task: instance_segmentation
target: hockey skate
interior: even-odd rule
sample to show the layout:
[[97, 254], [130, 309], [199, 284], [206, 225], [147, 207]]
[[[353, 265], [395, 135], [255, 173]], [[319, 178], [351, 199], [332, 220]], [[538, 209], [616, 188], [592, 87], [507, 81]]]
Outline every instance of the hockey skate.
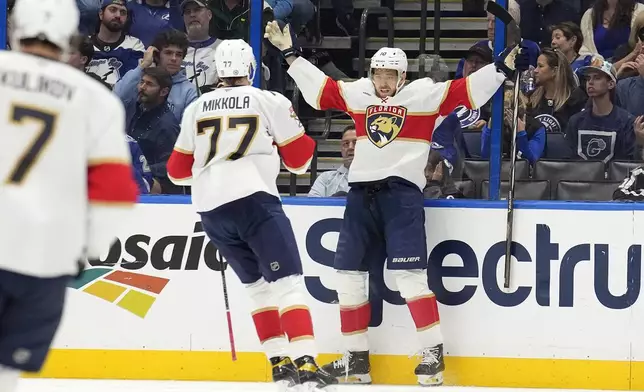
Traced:
[[337, 379], [339, 383], [352, 384], [371, 384], [369, 355], [369, 351], [363, 351], [353, 352], [349, 351], [344, 354], [342, 358], [323, 366], [322, 369], [330, 374]]
[[426, 348], [420, 352], [421, 362], [416, 368], [414, 373], [417, 376], [418, 384], [422, 386], [439, 386], [443, 384], [443, 372], [445, 368], [443, 357], [443, 344], [439, 344], [435, 346]]
[[278, 387], [277, 391], [280, 392], [295, 391], [299, 381], [298, 371], [297, 369], [289, 357], [274, 357], [270, 359], [272, 367], [272, 376], [274, 383], [276, 383]]
[[333, 376], [318, 366], [314, 359], [310, 356], [304, 356], [295, 360], [295, 365], [298, 369], [299, 381], [303, 386], [302, 391], [327, 391], [326, 387], [333, 384], [337, 384], [338, 382]]

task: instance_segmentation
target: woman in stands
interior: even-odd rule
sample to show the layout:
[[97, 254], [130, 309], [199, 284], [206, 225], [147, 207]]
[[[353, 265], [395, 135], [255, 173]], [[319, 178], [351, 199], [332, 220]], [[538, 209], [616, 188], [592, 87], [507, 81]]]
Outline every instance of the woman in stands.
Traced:
[[596, 0], [591, 8], [586, 11], [583, 16], [581, 22], [581, 28], [586, 47], [593, 53], [597, 53], [610, 61], [614, 54], [616, 48], [628, 41], [632, 26], [638, 14], [644, 10], [644, 5], [634, 0]]
[[529, 116], [533, 117], [541, 122], [545, 128], [546, 132], [556, 132], [563, 133], [566, 128], [569, 118], [583, 109], [587, 98], [583, 90], [577, 87], [569, 61], [561, 50], [544, 48], [537, 61], [537, 67], [534, 72], [536, 88], [529, 93], [526, 111]]
[[644, 49], [643, 45], [644, 37], [644, 12], [637, 15], [631, 29], [631, 31], [628, 42], [618, 47], [615, 51], [613, 58], [614, 67], [617, 73], [618, 80], [638, 75], [637, 68], [635, 61], [640, 54], [644, 54]]
[[572, 68], [574, 74], [578, 68], [590, 65], [593, 55], [583, 44], [583, 36], [580, 27], [572, 22], [564, 22], [550, 27], [552, 39], [551, 44], [552, 48], [560, 50], [568, 60]]
[[[533, 117], [526, 114], [526, 106], [521, 98], [519, 104], [517, 137], [516, 139], [518, 156], [527, 159], [531, 165], [541, 158], [545, 147], [546, 139], [546, 134], [545, 127], [537, 120]], [[509, 156], [511, 152], [511, 146], [510, 142], [513, 134], [513, 89], [506, 87], [504, 97], [504, 109], [503, 142], [502, 152], [504, 158]], [[490, 146], [491, 130], [487, 125], [483, 127], [481, 137], [481, 158], [489, 159], [490, 153]]]

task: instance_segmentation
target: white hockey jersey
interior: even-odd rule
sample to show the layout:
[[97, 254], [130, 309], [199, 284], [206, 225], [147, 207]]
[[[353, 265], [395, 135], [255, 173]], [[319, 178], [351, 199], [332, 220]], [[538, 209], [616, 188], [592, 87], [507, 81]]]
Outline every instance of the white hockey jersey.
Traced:
[[78, 274], [78, 260], [85, 256], [96, 258], [109, 249], [118, 228], [136, 200], [137, 188], [132, 178], [129, 149], [124, 139], [124, 110], [120, 101], [96, 80], [65, 64], [18, 52], [1, 51], [0, 58], [0, 137], [3, 143], [0, 159], [0, 269], [37, 277], [53, 277]]
[[198, 90], [205, 86], [216, 86], [218, 79], [215, 63], [214, 53], [216, 48], [221, 41], [215, 38], [211, 38], [202, 42], [192, 42], [188, 48], [182, 64], [186, 71], [187, 78], [194, 84]]
[[492, 63], [466, 78], [440, 83], [436, 83], [427, 78], [417, 80], [399, 90], [395, 96], [382, 99], [377, 97], [372, 81], [366, 78], [351, 82], [334, 81], [304, 58], [297, 58], [290, 66], [288, 72], [297, 85], [307, 103], [318, 110], [335, 109], [348, 113], [355, 122], [357, 138], [354, 158], [349, 171], [349, 183], [364, 183], [382, 180], [391, 177], [399, 177], [414, 183], [422, 190], [426, 184], [424, 169], [427, 163], [430, 143], [434, 129], [460, 104], [470, 108], [478, 108], [485, 104], [503, 83], [506, 78]]
[[230, 88], [221, 88], [205, 94], [187, 107], [182, 120], [181, 131], [167, 165], [168, 175], [176, 185], [192, 185], [192, 201], [199, 212], [209, 211], [222, 205], [261, 191], [280, 197], [275, 183], [280, 170], [280, 154], [286, 168], [293, 173], [302, 174], [306, 171], [312, 159], [315, 142], [307, 135], [289, 100], [280, 94], [255, 88], [251, 86], [239, 86]]

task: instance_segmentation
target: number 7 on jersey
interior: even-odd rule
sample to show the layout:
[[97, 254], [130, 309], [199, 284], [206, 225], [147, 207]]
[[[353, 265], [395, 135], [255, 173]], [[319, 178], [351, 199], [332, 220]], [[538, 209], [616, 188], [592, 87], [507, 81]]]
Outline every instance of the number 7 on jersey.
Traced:
[[10, 110], [10, 122], [19, 125], [24, 125], [24, 121], [31, 120], [41, 123], [40, 131], [31, 143], [23, 152], [11, 171], [9, 175], [3, 183], [18, 185], [22, 183], [44, 150], [51, 137], [54, 133], [55, 129], [57, 115], [37, 108], [29, 107], [25, 105], [13, 105]]
[[259, 120], [258, 116], [254, 115], [243, 115], [245, 116], [227, 117], [227, 128], [222, 132], [222, 117], [213, 117], [200, 120], [197, 124], [196, 136], [210, 135], [210, 146], [208, 155], [204, 163], [204, 166], [217, 157], [217, 153], [225, 153], [225, 151], [219, 151], [219, 140], [223, 132], [235, 131], [240, 129], [244, 129], [244, 133], [235, 151], [229, 154], [225, 159], [234, 161], [244, 156], [252, 142], [257, 132]]

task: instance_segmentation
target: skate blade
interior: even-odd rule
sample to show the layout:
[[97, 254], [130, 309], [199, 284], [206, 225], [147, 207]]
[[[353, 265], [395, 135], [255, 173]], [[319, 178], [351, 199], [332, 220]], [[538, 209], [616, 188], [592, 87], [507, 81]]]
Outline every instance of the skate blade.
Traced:
[[281, 381], [274, 382], [276, 387], [274, 390], [278, 392], [299, 392], [299, 389], [296, 388], [300, 385], [295, 384], [292, 380], [281, 380]]
[[334, 385], [332, 385], [332, 384], [320, 387], [317, 382], [305, 382], [305, 383], [298, 385], [300, 386], [300, 390], [296, 392], [335, 392], [337, 391]]
[[435, 375], [417, 375], [418, 380], [418, 384], [422, 386], [427, 386], [431, 387], [436, 386], [441, 386], [443, 383], [443, 375], [441, 371], [440, 373], [439, 373]]
[[355, 375], [337, 377], [338, 382], [341, 384], [363, 384], [367, 385], [372, 383], [372, 380], [369, 374], [353, 374]]

